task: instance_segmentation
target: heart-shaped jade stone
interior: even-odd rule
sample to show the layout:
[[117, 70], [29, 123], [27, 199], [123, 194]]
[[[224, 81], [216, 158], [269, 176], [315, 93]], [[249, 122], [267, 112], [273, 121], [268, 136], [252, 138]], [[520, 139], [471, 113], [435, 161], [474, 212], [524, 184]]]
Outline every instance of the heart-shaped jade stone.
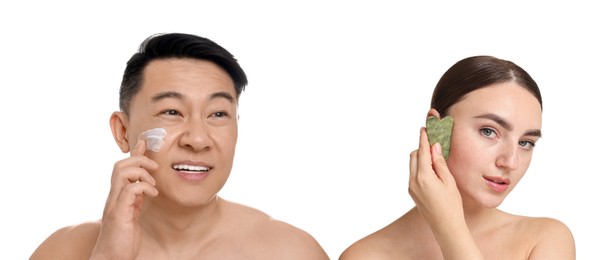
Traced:
[[449, 158], [450, 146], [450, 141], [453, 125], [453, 118], [449, 116], [440, 119], [434, 116], [429, 116], [426, 122], [426, 126], [429, 142], [431, 146], [436, 143], [440, 143], [442, 150], [442, 154], [446, 160]]

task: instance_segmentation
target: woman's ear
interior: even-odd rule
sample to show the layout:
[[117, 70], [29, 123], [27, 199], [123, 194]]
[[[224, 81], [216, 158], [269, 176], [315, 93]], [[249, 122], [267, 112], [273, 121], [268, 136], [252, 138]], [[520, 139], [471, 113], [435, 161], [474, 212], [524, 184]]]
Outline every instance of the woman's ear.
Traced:
[[120, 148], [122, 152], [126, 153], [130, 151], [130, 146], [129, 144], [127, 128], [128, 122], [127, 116], [122, 112], [113, 112], [110, 118], [110, 125], [114, 139], [116, 143]]
[[432, 108], [431, 108], [427, 114], [427, 118], [432, 116], [436, 117], [440, 119], [440, 115], [439, 113], [436, 109]]

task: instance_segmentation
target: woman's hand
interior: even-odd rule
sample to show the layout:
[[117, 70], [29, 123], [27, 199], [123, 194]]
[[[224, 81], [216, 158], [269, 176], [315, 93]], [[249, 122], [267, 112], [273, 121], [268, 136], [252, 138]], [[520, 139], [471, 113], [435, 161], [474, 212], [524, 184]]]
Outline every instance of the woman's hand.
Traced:
[[144, 155], [146, 145], [144, 141], [139, 140], [132, 152], [130, 157], [122, 160], [115, 163], [112, 175], [110, 191], [106, 203], [103, 215], [101, 228], [97, 242], [91, 254], [91, 259], [135, 259], [138, 255], [141, 243], [141, 232], [138, 220], [144, 200], [146, 196], [157, 196], [158, 192], [155, 186], [155, 181], [149, 172], [159, 168], [156, 163]]
[[415, 203], [417, 208], [429, 225], [441, 249], [444, 259], [483, 259], [482, 253], [475, 242], [465, 221], [464, 212], [461, 196], [455, 181], [448, 168], [445, 160], [441, 153], [441, 148], [439, 142], [430, 147], [426, 130], [421, 128], [419, 149], [410, 154], [410, 169], [409, 192]]
[[422, 128], [420, 134], [420, 138], [419, 149], [412, 152], [410, 156], [410, 169], [409, 192], [421, 214], [432, 227], [438, 227], [438, 225], [448, 224], [452, 218], [464, 219], [461, 197], [455, 181], [448, 168], [445, 160], [441, 152], [441, 145], [437, 143], [430, 147], [427, 134], [426, 129]]

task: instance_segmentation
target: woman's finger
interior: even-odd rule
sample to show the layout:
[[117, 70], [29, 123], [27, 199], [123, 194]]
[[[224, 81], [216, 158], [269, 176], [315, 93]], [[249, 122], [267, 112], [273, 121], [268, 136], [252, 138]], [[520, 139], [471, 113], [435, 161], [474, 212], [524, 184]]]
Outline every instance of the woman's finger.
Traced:
[[442, 153], [441, 146], [439, 143], [435, 143], [432, 148], [431, 151], [431, 155], [432, 159], [433, 169], [436, 174], [441, 180], [445, 182], [449, 182], [454, 180], [453, 177], [450, 172], [445, 159]]
[[418, 163], [417, 167], [419, 172], [425, 172], [430, 169], [431, 170], [433, 170], [431, 166], [432, 162], [430, 150], [430, 145], [428, 139], [428, 137], [425, 126], [421, 128], [419, 144], [418, 155]]
[[418, 150], [414, 150], [414, 151], [410, 153], [409, 166], [409, 170], [410, 174], [409, 177], [409, 181], [410, 183], [417, 179], [417, 162], [418, 158], [417, 153], [418, 155]]

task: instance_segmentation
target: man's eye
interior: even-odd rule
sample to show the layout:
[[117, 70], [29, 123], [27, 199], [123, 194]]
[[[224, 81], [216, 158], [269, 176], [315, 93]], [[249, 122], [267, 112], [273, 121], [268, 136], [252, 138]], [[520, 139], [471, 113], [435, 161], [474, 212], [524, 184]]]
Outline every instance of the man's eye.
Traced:
[[176, 116], [181, 114], [176, 110], [166, 110], [161, 112], [163, 113], [161, 114], [167, 115]]
[[216, 112], [212, 114], [212, 117], [226, 117], [228, 114], [227, 113], [223, 111], [218, 111], [220, 112]]

